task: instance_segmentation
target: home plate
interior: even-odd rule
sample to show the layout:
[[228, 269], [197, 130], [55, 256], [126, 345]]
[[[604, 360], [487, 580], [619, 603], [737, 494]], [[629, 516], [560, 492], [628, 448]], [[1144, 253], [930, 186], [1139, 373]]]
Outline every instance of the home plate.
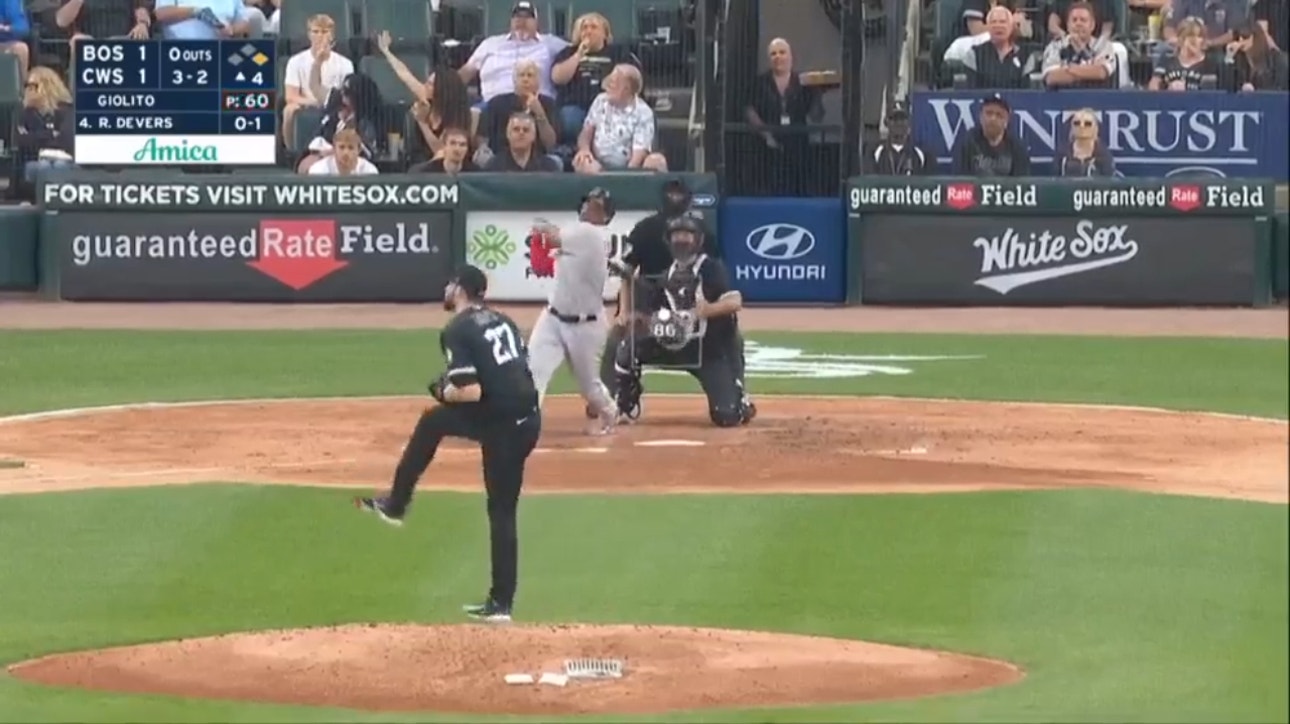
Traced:
[[668, 439], [656, 440], [640, 441], [635, 443], [636, 446], [649, 447], [697, 447], [704, 446], [706, 443], [702, 441], [694, 440]]

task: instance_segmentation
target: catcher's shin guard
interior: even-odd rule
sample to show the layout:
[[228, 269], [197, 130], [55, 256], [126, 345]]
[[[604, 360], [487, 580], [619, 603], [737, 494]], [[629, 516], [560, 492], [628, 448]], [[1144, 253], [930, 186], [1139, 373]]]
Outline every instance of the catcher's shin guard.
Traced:
[[641, 414], [641, 398], [643, 394], [640, 363], [633, 363], [629, 369], [617, 364], [615, 368], [617, 379], [616, 403], [621, 415], [631, 422], [639, 419]]

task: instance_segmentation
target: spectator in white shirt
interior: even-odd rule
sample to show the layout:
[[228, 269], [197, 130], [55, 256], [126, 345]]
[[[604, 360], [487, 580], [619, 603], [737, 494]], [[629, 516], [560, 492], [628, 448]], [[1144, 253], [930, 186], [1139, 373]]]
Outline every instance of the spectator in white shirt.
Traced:
[[573, 160], [574, 170], [579, 173], [594, 174], [604, 171], [635, 170], [667, 171], [667, 161], [661, 154], [652, 152], [655, 134], [655, 119], [653, 111], [639, 96], [643, 83], [639, 69], [629, 64], [619, 64], [604, 82], [605, 90], [593, 102], [578, 138], [578, 150]]
[[336, 132], [332, 145], [334, 150], [333, 154], [316, 162], [308, 168], [307, 175], [332, 176], [346, 176], [375, 175], [379, 173], [376, 166], [361, 156], [362, 142], [357, 132], [352, 129], [343, 129]]
[[294, 148], [294, 117], [302, 107], [321, 108], [332, 90], [341, 87], [346, 77], [356, 72], [352, 61], [333, 50], [335, 22], [330, 16], [319, 14], [311, 17], [307, 22], [310, 48], [293, 55], [287, 62], [284, 79], [286, 104], [284, 108], [282, 129], [284, 141], [289, 148]]
[[534, 3], [528, 0], [521, 0], [513, 6], [510, 32], [488, 37], [482, 41], [459, 71], [462, 79], [468, 84], [478, 77], [482, 99], [486, 103], [498, 94], [514, 92], [513, 69], [519, 60], [532, 60], [540, 70], [540, 94], [555, 98], [556, 92], [551, 80], [551, 69], [553, 58], [570, 43], [558, 37], [537, 33], [538, 19]]

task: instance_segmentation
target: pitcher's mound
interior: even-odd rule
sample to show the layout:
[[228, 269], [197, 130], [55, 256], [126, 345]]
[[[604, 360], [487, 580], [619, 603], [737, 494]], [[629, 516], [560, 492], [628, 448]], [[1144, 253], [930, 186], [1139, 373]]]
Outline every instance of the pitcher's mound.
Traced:
[[[967, 691], [1011, 683], [1022, 678], [1021, 670], [1004, 662], [954, 654], [836, 639], [729, 630], [641, 626], [470, 626], [352, 625], [340, 627], [240, 634], [58, 655], [17, 664], [9, 670], [18, 678], [46, 684], [126, 692], [382, 710], [428, 710], [498, 714], [654, 713], [673, 710], [838, 703]], [[612, 658], [624, 661], [623, 679], [569, 682], [568, 687], [505, 684], [503, 677], [511, 673], [561, 673], [568, 658]]]

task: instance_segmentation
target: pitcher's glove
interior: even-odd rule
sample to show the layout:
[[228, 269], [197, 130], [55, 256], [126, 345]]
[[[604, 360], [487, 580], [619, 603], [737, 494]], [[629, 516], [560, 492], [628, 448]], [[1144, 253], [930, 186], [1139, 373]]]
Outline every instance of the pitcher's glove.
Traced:
[[446, 403], [445, 394], [445, 389], [449, 384], [445, 375], [441, 375], [428, 385], [428, 390], [431, 396], [437, 401], [441, 403]]

